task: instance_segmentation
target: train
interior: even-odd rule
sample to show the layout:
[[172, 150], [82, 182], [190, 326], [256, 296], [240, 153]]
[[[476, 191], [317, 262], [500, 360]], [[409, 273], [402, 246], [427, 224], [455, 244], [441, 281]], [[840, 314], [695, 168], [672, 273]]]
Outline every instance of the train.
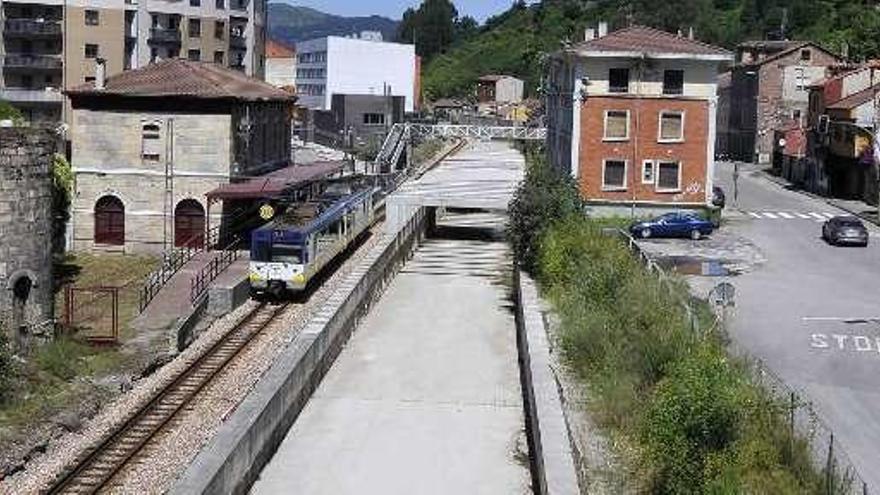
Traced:
[[252, 232], [249, 271], [250, 292], [253, 298], [260, 299], [270, 296], [278, 298], [305, 291], [313, 279], [342, 252], [365, 233], [375, 222], [377, 214], [376, 201], [381, 198], [381, 189], [373, 186], [353, 187], [349, 184], [332, 184], [320, 195], [312, 200], [294, 205], [271, 221]]

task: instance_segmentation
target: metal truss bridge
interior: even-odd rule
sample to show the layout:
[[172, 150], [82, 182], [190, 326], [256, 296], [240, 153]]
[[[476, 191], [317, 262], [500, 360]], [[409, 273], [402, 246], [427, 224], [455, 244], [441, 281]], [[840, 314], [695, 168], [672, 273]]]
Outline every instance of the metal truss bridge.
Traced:
[[544, 140], [546, 136], [546, 128], [530, 127], [495, 126], [441, 124], [436, 125], [414, 124], [396, 124], [408, 127], [410, 133], [423, 137], [448, 137], [469, 138], [489, 140]]

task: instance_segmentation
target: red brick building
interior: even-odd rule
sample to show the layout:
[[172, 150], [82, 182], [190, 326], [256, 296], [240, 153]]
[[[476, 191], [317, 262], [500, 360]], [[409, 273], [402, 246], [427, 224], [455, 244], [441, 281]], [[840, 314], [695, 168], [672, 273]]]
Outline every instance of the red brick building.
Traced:
[[569, 172], [577, 178], [582, 194], [592, 209], [602, 211], [633, 207], [662, 210], [705, 207], [711, 199], [715, 138], [716, 86], [720, 65], [733, 61], [733, 55], [723, 49], [688, 38], [641, 26], [635, 26], [582, 42], [556, 54], [551, 63], [547, 95], [548, 153], [551, 163]]

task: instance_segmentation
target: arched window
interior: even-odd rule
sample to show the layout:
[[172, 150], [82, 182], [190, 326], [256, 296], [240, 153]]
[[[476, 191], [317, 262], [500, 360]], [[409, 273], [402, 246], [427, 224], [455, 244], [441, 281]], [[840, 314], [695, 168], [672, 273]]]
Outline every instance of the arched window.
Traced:
[[125, 215], [124, 206], [120, 200], [113, 196], [103, 196], [96, 203], [94, 213], [94, 224], [95, 228], [94, 237], [94, 242], [98, 244], [118, 246], [123, 246], [125, 242]]
[[175, 247], [185, 247], [200, 248], [204, 246], [205, 224], [205, 213], [204, 209], [198, 201], [190, 199], [181, 201], [176, 207], [174, 220], [175, 228]]

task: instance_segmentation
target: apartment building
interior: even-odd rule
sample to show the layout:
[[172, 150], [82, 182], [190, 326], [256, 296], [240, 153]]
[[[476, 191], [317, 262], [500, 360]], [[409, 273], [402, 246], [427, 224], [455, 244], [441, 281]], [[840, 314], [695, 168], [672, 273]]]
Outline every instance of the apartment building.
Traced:
[[295, 50], [276, 40], [269, 39], [266, 43], [265, 50], [266, 63], [265, 72], [265, 80], [270, 84], [283, 88], [295, 88], [296, 82], [296, 54]]
[[3, 0], [0, 9], [0, 97], [21, 109], [31, 121], [70, 121], [70, 105], [64, 101], [61, 91], [94, 79], [97, 59], [105, 60], [107, 75], [145, 66], [150, 63], [177, 57], [197, 61], [214, 62], [262, 79], [265, 70], [266, 0]]
[[349, 38], [332, 36], [297, 43], [296, 84], [300, 105], [311, 110], [331, 110], [334, 95], [403, 96], [405, 101], [405, 111], [412, 112], [416, 106], [418, 86], [418, 62], [414, 45], [384, 42], [372, 34], [355, 38]]
[[808, 88], [812, 83], [825, 78], [829, 73], [829, 68], [841, 62], [840, 58], [817, 44], [805, 41], [756, 41], [743, 43], [738, 47], [736, 65], [731, 68], [728, 87], [719, 95], [730, 100], [721, 104], [730, 110], [724, 114], [728, 119], [718, 123], [719, 131], [723, 136], [718, 142], [724, 146], [719, 150], [735, 159], [752, 162], [770, 163], [776, 142], [776, 131], [790, 127], [792, 122], [803, 122], [808, 110]]
[[733, 54], [723, 49], [689, 38], [642, 26], [634, 26], [608, 34], [606, 25], [601, 24], [598, 38], [589, 29], [585, 40], [553, 55], [548, 76], [547, 99], [548, 154], [552, 164], [577, 178], [580, 190], [592, 211], [598, 213], [620, 213], [635, 208], [647, 211], [706, 207], [711, 201], [715, 135], [716, 83], [721, 64], [732, 62]]

